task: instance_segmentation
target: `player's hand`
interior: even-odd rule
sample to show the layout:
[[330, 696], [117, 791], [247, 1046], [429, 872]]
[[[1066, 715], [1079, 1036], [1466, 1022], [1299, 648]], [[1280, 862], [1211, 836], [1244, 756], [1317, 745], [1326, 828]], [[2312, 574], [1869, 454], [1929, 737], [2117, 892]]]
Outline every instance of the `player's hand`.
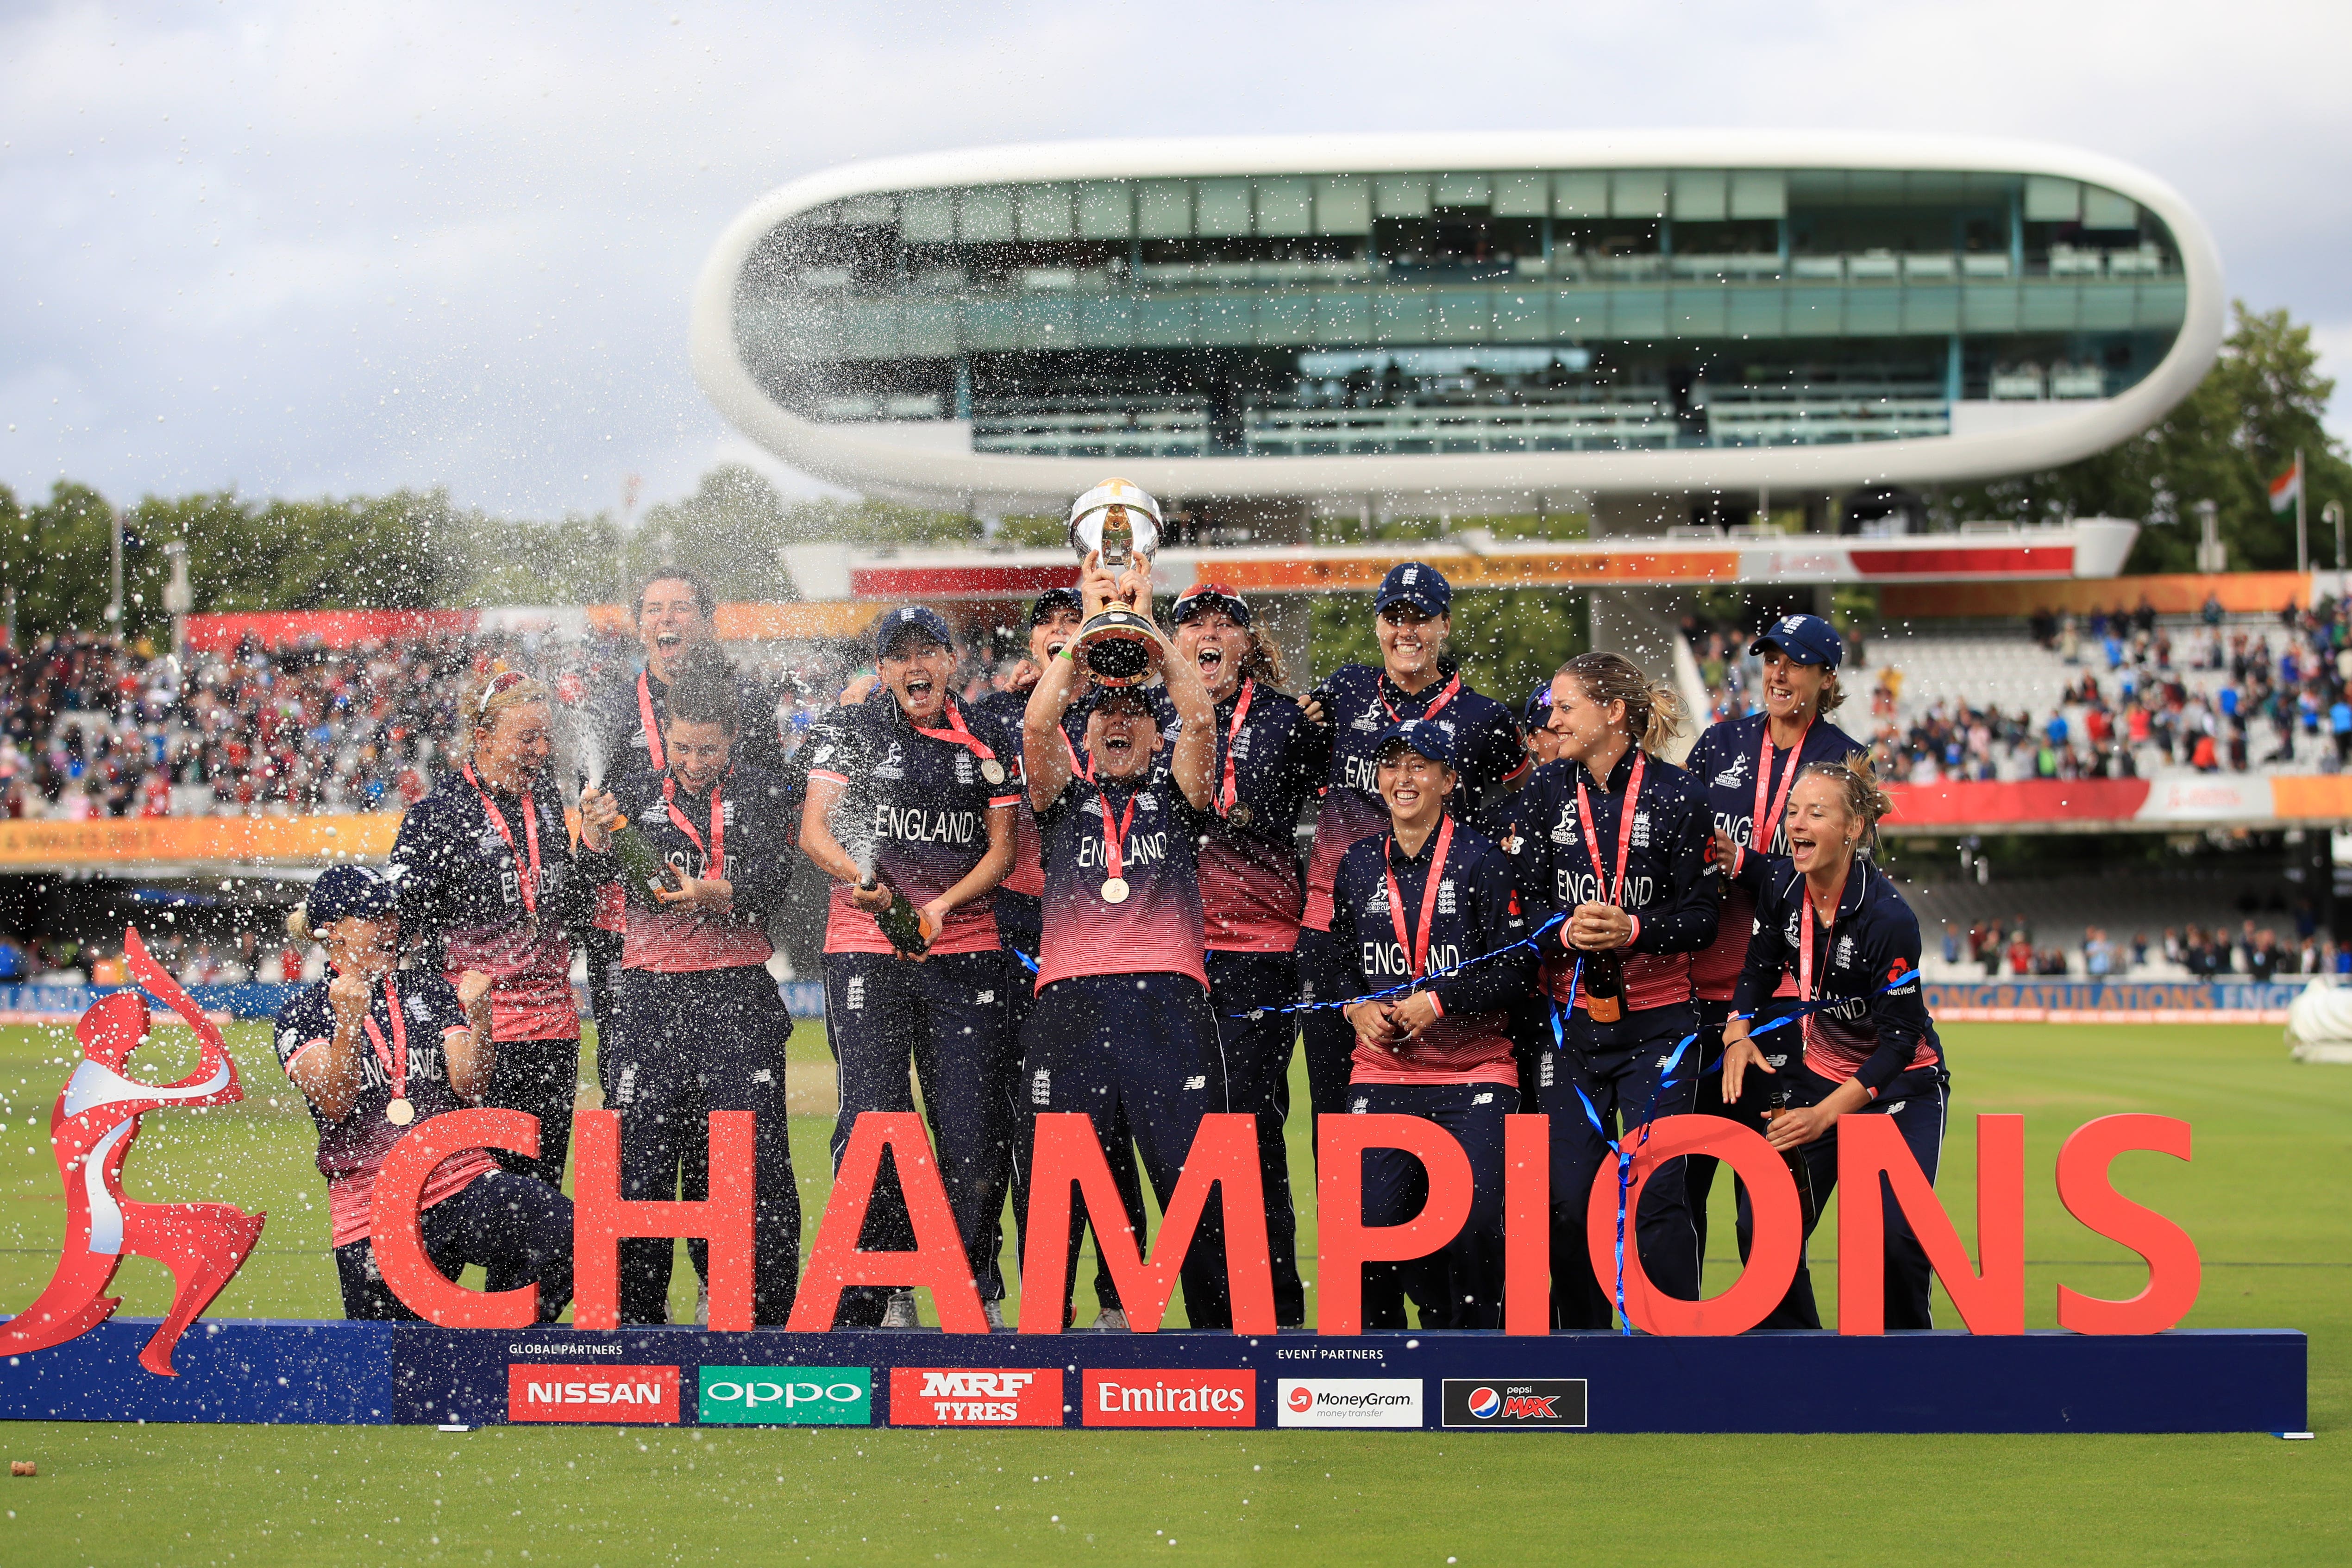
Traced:
[[612, 834], [625, 822], [614, 795], [604, 789], [591, 789], [583, 793], [580, 801], [583, 841], [593, 849], [603, 852], [610, 847]]
[[1402, 1037], [1387, 1004], [1377, 1001], [1367, 1001], [1349, 1005], [1341, 1010], [1354, 1029], [1358, 1037], [1383, 1049], [1391, 1048]]
[[1392, 1006], [1390, 1015], [1392, 1023], [1408, 1038], [1416, 1038], [1439, 1022], [1442, 1016], [1437, 1000], [1433, 991], [1416, 991]]
[[1775, 1151], [1784, 1153], [1817, 1141], [1832, 1129], [1838, 1119], [1837, 1113], [1819, 1105], [1777, 1110], [1769, 1119], [1766, 1128], [1766, 1138]]
[[479, 971], [468, 969], [460, 975], [456, 986], [457, 994], [462, 1008], [470, 1014], [488, 997], [493, 983], [488, 975]]
[[371, 1005], [371, 987], [365, 976], [354, 970], [340, 973], [329, 985], [329, 998], [331, 1009], [340, 1021], [347, 1023], [366, 1016]]
[[1775, 1071], [1749, 1036], [1747, 1020], [1734, 1018], [1725, 1028], [1726, 1051], [1722, 1060], [1723, 1079], [1720, 1093], [1725, 1103], [1735, 1103], [1741, 1097], [1745, 1073], [1750, 1067], [1770, 1075]]
[[1102, 566], [1099, 551], [1089, 551], [1082, 565], [1080, 589], [1083, 606], [1083, 618], [1089, 620], [1098, 612], [1114, 605], [1128, 603], [1122, 595], [1122, 583]]
[[1302, 715], [1308, 723], [1319, 726], [1327, 725], [1329, 721], [1318, 699], [1311, 692], [1299, 700]]
[[838, 697], [838, 706], [855, 706], [863, 702], [877, 688], [880, 681], [878, 671], [868, 671], [854, 679], [843, 689]]
[[702, 912], [722, 912], [731, 908], [731, 882], [723, 879], [696, 879], [678, 876], [672, 868], [677, 884], [674, 888], [656, 889], [656, 897], [667, 907]]
[[888, 886], [877, 881], [870, 888], [858, 884], [851, 884], [850, 894], [854, 906], [867, 912], [878, 914], [889, 909], [894, 900], [894, 893]]
[[1579, 904], [1572, 913], [1566, 928], [1565, 938], [1569, 946], [1589, 952], [1612, 950], [1623, 947], [1633, 940], [1633, 931], [1632, 917], [1615, 906], [1592, 902]]
[[1718, 826], [1714, 832], [1714, 847], [1717, 862], [1726, 875], [1729, 874], [1742, 854], [1742, 849], [1726, 829]]

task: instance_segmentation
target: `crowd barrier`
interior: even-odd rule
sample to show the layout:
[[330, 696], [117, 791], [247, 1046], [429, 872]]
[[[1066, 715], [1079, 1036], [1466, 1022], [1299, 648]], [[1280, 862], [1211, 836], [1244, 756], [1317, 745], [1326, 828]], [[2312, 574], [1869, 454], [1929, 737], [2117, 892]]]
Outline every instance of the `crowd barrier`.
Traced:
[[2066, 1022], [2071, 1023], [2224, 1023], [2285, 1024], [2292, 1002], [2310, 982], [2146, 982], [2065, 980], [1992, 980], [1980, 984], [1925, 982], [1924, 999], [1930, 1015], [1940, 1023]]

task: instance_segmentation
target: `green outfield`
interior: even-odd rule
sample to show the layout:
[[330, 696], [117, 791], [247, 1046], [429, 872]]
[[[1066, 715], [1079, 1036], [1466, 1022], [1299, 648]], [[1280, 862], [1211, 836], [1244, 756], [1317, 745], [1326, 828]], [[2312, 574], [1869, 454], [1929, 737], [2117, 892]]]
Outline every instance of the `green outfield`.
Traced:
[[[2049, 1173], [2061, 1139], [2086, 1119], [2125, 1110], [2186, 1117], [2197, 1129], [2193, 1163], [2142, 1152], [2117, 1161], [2118, 1187], [2186, 1226], [2206, 1259], [2193, 1326], [2286, 1326], [2310, 1332], [2313, 1443], [2264, 1437], [1682, 1437], [1315, 1434], [929, 1433], [836, 1428], [689, 1431], [502, 1427], [454, 1436], [419, 1429], [14, 1425], [0, 1430], [6, 1455], [40, 1467], [0, 1493], [0, 1563], [565, 1563], [1033, 1560], [1046, 1554], [1465, 1564], [1577, 1558], [1845, 1562], [2343, 1562], [2352, 1552], [2352, 1070], [2291, 1064], [2273, 1027], [1956, 1026], [1946, 1032], [1957, 1088], [1942, 1191], [1970, 1236], [1974, 1112], [2021, 1111], [2028, 1117], [2028, 1326], [2053, 1327], [2055, 1286], [2128, 1297], [2145, 1278], [2128, 1253], [2082, 1230], [2059, 1206]], [[263, 1030], [234, 1034], [250, 1098], [233, 1110], [152, 1117], [131, 1163], [132, 1192], [160, 1200], [213, 1199], [270, 1213], [260, 1250], [213, 1309], [225, 1317], [323, 1317], [338, 1311], [310, 1126], [272, 1064]], [[0, 1028], [0, 1305], [27, 1301], [48, 1278], [63, 1213], [42, 1130], [74, 1048], [64, 1030]], [[826, 1117], [795, 1115], [793, 1135], [811, 1232], [824, 1199]], [[158, 1314], [170, 1292], [161, 1267], [133, 1259], [118, 1279], [126, 1314]], [[830, 1093], [821, 1030], [805, 1026], [795, 1042], [796, 1092]], [[1718, 1184], [1710, 1285], [1730, 1278], [1727, 1184]], [[1825, 1311], [1834, 1304], [1834, 1217], [1825, 1222], [1813, 1267]], [[145, 1073], [184, 1070], [184, 1034], [164, 1032]], [[1293, 1142], [1295, 1179], [1311, 1191], [1303, 1138]]]

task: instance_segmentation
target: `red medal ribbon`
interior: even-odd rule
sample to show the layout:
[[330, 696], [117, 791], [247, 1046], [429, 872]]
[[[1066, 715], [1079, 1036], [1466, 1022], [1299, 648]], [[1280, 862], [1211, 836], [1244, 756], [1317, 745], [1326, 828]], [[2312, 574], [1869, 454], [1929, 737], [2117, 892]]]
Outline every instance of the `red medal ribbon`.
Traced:
[[1233, 753], [1233, 743], [1241, 731], [1251, 705], [1255, 688], [1254, 679], [1245, 678], [1242, 684], [1226, 740], [1226, 752], [1222, 789], [1217, 807], [1217, 816], [1229, 818], [1238, 795], [1236, 770]]
[[937, 730], [926, 730], [909, 719], [908, 723], [919, 734], [964, 747], [976, 757], [984, 761], [995, 760], [995, 752], [974, 735], [964, 723], [952, 700], [949, 700], [944, 705], [946, 727]]
[[1773, 748], [1770, 738], [1770, 725], [1769, 716], [1763, 727], [1756, 795], [1747, 847], [1761, 854], [1769, 854], [1780, 818], [1785, 810], [1799, 770], [1801, 749], [1814, 720], [1811, 716], [1796, 744], [1789, 750], [1790, 764], [1787, 775], [1771, 801], [1769, 819], [1766, 814]]
[[402, 1007], [391, 975], [387, 974], [384, 981], [385, 996], [392, 1024], [393, 1046], [388, 1054], [383, 1036], [371, 1012], [363, 1017], [363, 1026], [379, 1061], [383, 1067], [391, 1082], [391, 1098], [395, 1100], [405, 1100], [408, 1062], [406, 1034]]
[[[528, 848], [528, 876], [521, 880], [520, 893], [527, 913], [535, 917], [541, 873], [541, 859], [535, 805], [531, 793], [526, 788], [520, 796], [524, 806]], [[477, 789], [489, 820], [520, 862], [523, 858], [503, 815], [488, 792], [479, 784], [468, 762], [461, 770], [467, 782]]]
[[651, 768], [659, 769], [666, 767], [666, 756], [649, 687], [649, 671], [641, 670], [637, 682], [637, 696], [644, 732], [649, 754]]
[[1454, 826], [1450, 814], [1442, 818], [1422, 900], [1417, 940], [1409, 934], [1405, 924], [1400, 889], [1389, 857], [1395, 842], [1392, 833], [1384, 845], [1384, 869], [1391, 916], [1400, 947], [1410, 962], [1409, 980], [1416, 981], [1423, 976], [1431, 942], [1433, 916]]
[[689, 838], [703, 857], [705, 879], [724, 879], [724, 817], [722, 798], [723, 778], [714, 783], [710, 797], [709, 817], [711, 825], [711, 838], [707, 847], [701, 836], [675, 805], [676, 781], [675, 776], [665, 779], [662, 792], [666, 811], [676, 826]]
[[1133, 819], [1137, 796], [1131, 795], [1119, 820], [1114, 824], [1106, 791], [1098, 790], [1098, 801], [1104, 822], [1105, 866], [1107, 878], [1124, 879], [1123, 842]]
[[1094, 763], [1091, 752], [1082, 763], [1074, 744], [1070, 740], [1067, 731], [1057, 727], [1057, 732], [1063, 740], [1073, 774], [1091, 784], [1096, 782]]
[[[1432, 720], [1460, 692], [1462, 682], [1457, 673], [1445, 685], [1435, 699], [1419, 717], [1424, 720]], [[1384, 694], [1380, 694], [1379, 698], [1391, 722], [1399, 719], [1398, 710], [1388, 700]]]
[[1622, 887], [1629, 858], [1632, 827], [1646, 758], [1637, 751], [1627, 791], [1622, 806], [1614, 887], [1610, 886], [1593, 827], [1591, 804], [1581, 776], [1577, 783], [1580, 826], [1597, 879], [1601, 879], [1605, 902], [1621, 907]]

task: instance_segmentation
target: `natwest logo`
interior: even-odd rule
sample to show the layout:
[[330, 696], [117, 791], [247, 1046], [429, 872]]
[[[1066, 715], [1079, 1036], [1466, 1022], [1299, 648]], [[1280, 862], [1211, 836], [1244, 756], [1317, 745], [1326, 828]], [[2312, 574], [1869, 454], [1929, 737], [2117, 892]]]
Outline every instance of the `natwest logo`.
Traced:
[[1285, 1378], [1279, 1384], [1278, 1426], [1288, 1427], [1381, 1427], [1419, 1428], [1423, 1425], [1423, 1385], [1420, 1379]]
[[1063, 1421], [1062, 1373], [1059, 1369], [949, 1369], [892, 1368], [890, 1378], [890, 1423], [895, 1426], [1060, 1426]]
[[678, 1419], [679, 1368], [673, 1366], [509, 1364], [509, 1418], [512, 1422], [676, 1423]]
[[1528, 1428], [1537, 1427], [1584, 1427], [1587, 1424], [1587, 1381], [1559, 1379], [1522, 1381], [1446, 1379], [1443, 1390], [1443, 1425], [1447, 1427]]
[[1256, 1423], [1255, 1371], [1244, 1370], [1147, 1369], [1087, 1370], [1084, 1374], [1083, 1424], [1089, 1426], [1254, 1426]]

